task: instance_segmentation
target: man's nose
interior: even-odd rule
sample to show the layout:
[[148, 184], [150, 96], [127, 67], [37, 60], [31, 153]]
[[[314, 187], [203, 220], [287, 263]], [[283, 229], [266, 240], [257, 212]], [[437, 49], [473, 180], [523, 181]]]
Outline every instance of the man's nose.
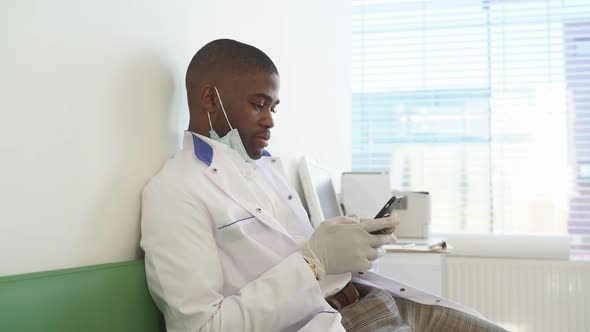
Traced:
[[265, 110], [263, 113], [260, 123], [263, 127], [268, 128], [272, 128], [274, 127], [274, 123], [273, 114], [270, 109]]

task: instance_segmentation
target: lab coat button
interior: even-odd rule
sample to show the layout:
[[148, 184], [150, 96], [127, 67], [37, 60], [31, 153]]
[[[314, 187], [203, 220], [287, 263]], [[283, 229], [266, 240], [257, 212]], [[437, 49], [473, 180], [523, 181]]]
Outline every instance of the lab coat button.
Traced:
[[213, 168], [210, 170], [214, 173], [217, 173], [217, 168], [213, 167], [215, 168]]
[[293, 196], [292, 195], [288, 195], [288, 200], [292, 200], [293, 198]]
[[274, 158], [272, 160], [271, 158], [271, 163], [276, 163], [277, 160]]
[[405, 290], [405, 288], [400, 288], [400, 292], [404, 292]]
[[259, 208], [256, 208], [256, 212], [260, 213], [263, 211]]

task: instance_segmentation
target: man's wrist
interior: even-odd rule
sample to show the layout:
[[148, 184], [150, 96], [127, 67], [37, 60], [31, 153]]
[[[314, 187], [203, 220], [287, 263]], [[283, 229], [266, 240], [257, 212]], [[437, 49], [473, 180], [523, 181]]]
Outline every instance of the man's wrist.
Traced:
[[320, 280], [320, 276], [318, 270], [317, 264], [313, 262], [313, 261], [311, 258], [303, 256], [304, 259], [314, 274], [316, 279], [316, 280]]
[[326, 272], [325, 268], [322, 263], [318, 258], [315, 253], [310, 247], [307, 241], [300, 249], [300, 253], [308, 264], [308, 265], [315, 275], [317, 280], [321, 280], [326, 276]]

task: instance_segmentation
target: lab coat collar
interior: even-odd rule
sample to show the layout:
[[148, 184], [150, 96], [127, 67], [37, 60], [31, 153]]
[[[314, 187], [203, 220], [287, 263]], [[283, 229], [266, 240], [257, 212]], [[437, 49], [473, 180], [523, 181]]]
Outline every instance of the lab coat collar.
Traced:
[[[226, 145], [203, 136], [187, 131], [185, 136], [184, 147], [185, 150], [191, 149], [190, 144], [194, 144], [194, 153], [198, 159], [207, 165], [206, 176], [214, 182], [222, 190], [230, 197], [239, 204], [253, 216], [266, 225], [282, 234], [293, 243], [295, 249], [296, 248], [295, 241], [282, 225], [276, 219], [271, 211], [267, 211], [256, 205], [250, 198], [254, 196], [250, 189], [248, 184], [244, 179], [241, 171], [231, 159], [231, 154], [238, 153]], [[266, 158], [261, 158], [260, 162], [267, 163], [275, 165], [278, 158], [273, 158], [275, 162], [270, 161]], [[214, 159], [213, 155], [216, 150], [218, 153]]]
[[[186, 133], [190, 133], [192, 137], [194, 152], [197, 158], [203, 162], [208, 166], [210, 166], [212, 162], [213, 158], [213, 151], [212, 144], [220, 144], [225, 146], [223, 143], [217, 142], [209, 138], [187, 131]], [[271, 155], [267, 150], [263, 150], [263, 156], [270, 157]]]
[[197, 158], [209, 166], [210, 166], [213, 158], [213, 150], [211, 146], [194, 134], [192, 134], [193, 144], [194, 148], [194, 152]]

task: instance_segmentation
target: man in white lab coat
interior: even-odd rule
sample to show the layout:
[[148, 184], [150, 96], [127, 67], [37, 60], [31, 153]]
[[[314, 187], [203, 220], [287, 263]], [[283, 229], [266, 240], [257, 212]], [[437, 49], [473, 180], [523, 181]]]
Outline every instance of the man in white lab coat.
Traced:
[[[449, 331], [501, 330], [471, 310], [367, 271], [375, 259], [384, 254], [381, 246], [396, 240], [390, 233], [397, 223], [396, 217], [364, 221], [343, 217], [327, 221], [313, 230], [297, 194], [285, 178], [280, 159], [271, 156], [266, 150], [274, 124], [273, 115], [279, 102], [279, 74], [271, 59], [257, 48], [231, 40], [216, 40], [204, 46], [193, 58], [187, 71], [186, 83], [190, 117], [189, 129], [184, 134], [183, 149], [171, 158], [145, 187], [142, 198], [142, 234], [141, 245], [145, 252], [146, 274], [150, 291], [157, 305], [164, 314], [168, 331], [345, 331]], [[386, 234], [370, 234], [385, 228]]]

